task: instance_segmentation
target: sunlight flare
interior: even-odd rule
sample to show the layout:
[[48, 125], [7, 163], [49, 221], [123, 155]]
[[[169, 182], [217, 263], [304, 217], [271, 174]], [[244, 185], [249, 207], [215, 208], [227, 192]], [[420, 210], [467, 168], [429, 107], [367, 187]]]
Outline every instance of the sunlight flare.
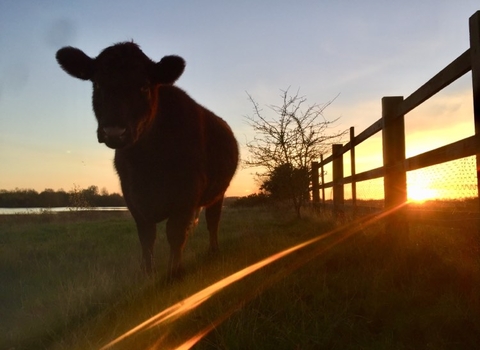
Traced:
[[[361, 229], [359, 228], [368, 226], [404, 207], [408, 203], [404, 203], [398, 206], [380, 213], [369, 215], [315, 238], [302, 244], [304, 247], [311, 244], [333, 235], [341, 233], [342, 235], [329, 244], [309, 254], [298, 259], [286, 270], [290, 273], [299, 267], [304, 265], [314, 258], [329, 250], [353, 235]], [[281, 273], [269, 278], [262, 283], [260, 287], [253, 292], [244, 297], [242, 301], [222, 314], [213, 322], [182, 344], [174, 348], [176, 350], [186, 350], [191, 348], [213, 330], [227, 319], [237, 310], [243, 305], [274, 283], [278, 281], [285, 274]], [[164, 349], [164, 347], [160, 347], [160, 341], [157, 341], [157, 344], [148, 350], [155, 350]], [[291, 252], [295, 251], [293, 247]]]
[[[351, 236], [355, 233], [359, 231], [360, 227], [365, 227], [395, 212], [404, 206], [406, 202], [401, 205], [385, 211], [381, 213], [374, 214], [364, 217], [353, 222], [282, 251], [247, 267], [207, 287], [193, 295], [164, 310], [137, 326], [133, 328], [101, 348], [100, 350], [105, 350], [110, 348], [129, 337], [136, 334], [150, 329], [170, 320], [171, 321], [194, 309], [206, 301], [215, 294], [230, 285], [240, 280], [264, 267], [305, 247], [331, 236], [339, 233], [343, 233], [343, 235], [330, 244], [315, 252], [315, 254], [305, 257], [291, 266], [290, 271], [302, 265]], [[189, 349], [207, 334], [230, 316], [239, 307], [237, 306], [222, 315], [214, 322], [192, 337], [183, 344], [174, 349]], [[163, 338], [161, 338], [150, 349], [159, 349]], [[277, 280], [278, 276], [268, 280], [263, 285], [264, 287]], [[248, 298], [239, 304], [242, 305]], [[250, 298], [257, 294], [254, 292]]]
[[409, 188], [408, 191], [408, 198], [410, 201], [417, 202], [423, 202], [437, 198], [439, 196], [439, 192], [436, 190], [429, 188], [413, 187], [415, 188]]
[[271, 256], [261, 261], [243, 269], [217, 282], [195, 294], [172, 306], [166, 309], [137, 326], [101, 348], [101, 350], [109, 349], [109, 348], [130, 336], [141, 331], [150, 329], [168, 320], [178, 317], [202, 304], [213, 295], [224, 288], [237, 281], [249, 275], [265, 266], [270, 264], [306, 246], [325, 238], [328, 235], [322, 235]]

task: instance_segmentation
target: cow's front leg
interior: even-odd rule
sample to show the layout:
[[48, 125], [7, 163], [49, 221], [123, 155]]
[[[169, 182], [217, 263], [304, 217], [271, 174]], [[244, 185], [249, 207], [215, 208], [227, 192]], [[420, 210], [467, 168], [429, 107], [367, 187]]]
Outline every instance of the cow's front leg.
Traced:
[[170, 247], [170, 255], [168, 264], [167, 277], [170, 280], [181, 278], [183, 276], [184, 272], [182, 265], [182, 252], [186, 242], [188, 232], [192, 225], [194, 218], [193, 212], [186, 215], [172, 215], [168, 220], [166, 226], [166, 231], [167, 237]]
[[142, 249], [142, 257], [143, 255], [142, 264], [142, 268], [148, 275], [152, 275], [154, 268], [153, 256], [154, 252], [154, 245], [156, 237], [156, 224], [154, 223], [140, 222], [136, 222], [138, 234]]

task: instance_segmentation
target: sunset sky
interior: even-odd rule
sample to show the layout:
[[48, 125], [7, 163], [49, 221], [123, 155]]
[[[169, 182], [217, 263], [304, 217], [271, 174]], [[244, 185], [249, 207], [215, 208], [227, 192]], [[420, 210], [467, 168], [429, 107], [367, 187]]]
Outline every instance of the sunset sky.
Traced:
[[[226, 120], [232, 127], [246, 158], [245, 143], [254, 137], [244, 117], [253, 113], [246, 91], [262, 106], [280, 104], [280, 90], [288, 88], [306, 96], [308, 102], [322, 104], [341, 94], [325, 112], [326, 119], [340, 118], [332, 132], [354, 126], [357, 134], [381, 117], [381, 97], [398, 95], [406, 97], [467, 49], [469, 44], [468, 18], [480, 9], [479, 0], [335, 1], [157, 1], [48, 1], [4, 0], [0, 3], [0, 189], [31, 188], [41, 191], [46, 188], [71, 190], [75, 186], [86, 187], [94, 185], [112, 192], [120, 192], [119, 183], [112, 164], [113, 151], [97, 141], [95, 120], [91, 106], [91, 84], [71, 77], [64, 73], [55, 61], [55, 51], [64, 46], [76, 46], [94, 58], [104, 48], [114, 43], [134, 39], [149, 57], [159, 61], [164, 55], [177, 54], [185, 58], [188, 66], [177, 84], [199, 102]], [[467, 74], [416, 111], [406, 115], [407, 155], [411, 156], [474, 134], [472, 110], [471, 75]], [[381, 139], [379, 135], [357, 149], [357, 172], [381, 166]], [[257, 191], [251, 169], [240, 168], [227, 194], [240, 197]]]

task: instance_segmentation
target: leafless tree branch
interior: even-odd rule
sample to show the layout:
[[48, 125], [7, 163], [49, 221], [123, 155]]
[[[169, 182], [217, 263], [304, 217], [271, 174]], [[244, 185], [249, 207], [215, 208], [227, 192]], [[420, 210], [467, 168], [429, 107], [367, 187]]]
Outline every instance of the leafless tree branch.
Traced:
[[[337, 142], [346, 134], [347, 130], [338, 132], [327, 133], [339, 118], [331, 120], [326, 119], [324, 115], [325, 110], [337, 99], [338, 95], [331, 100], [321, 105], [315, 104], [308, 106], [306, 97], [299, 95], [299, 90], [293, 95], [289, 95], [289, 89], [281, 90], [281, 106], [269, 105], [269, 109], [274, 112], [275, 117], [268, 117], [251, 95], [247, 91], [247, 96], [253, 107], [253, 115], [244, 117], [255, 133], [254, 138], [246, 143], [250, 155], [244, 162], [245, 167], [263, 167], [266, 171], [256, 175], [260, 178], [267, 178], [272, 175], [275, 170], [282, 166], [288, 165], [291, 169], [308, 169], [312, 161], [318, 160], [322, 154], [327, 153], [327, 147], [333, 143]], [[293, 194], [292, 201], [296, 203], [302, 202]]]

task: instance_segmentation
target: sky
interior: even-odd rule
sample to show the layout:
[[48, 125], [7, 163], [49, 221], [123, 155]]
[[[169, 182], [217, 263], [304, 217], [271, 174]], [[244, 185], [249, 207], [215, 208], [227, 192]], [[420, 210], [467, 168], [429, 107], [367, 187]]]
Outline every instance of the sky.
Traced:
[[[112, 192], [120, 192], [119, 182], [112, 164], [113, 151], [96, 140], [96, 123], [91, 106], [91, 83], [72, 78], [62, 71], [55, 60], [55, 51], [64, 46], [75, 46], [94, 58], [103, 49], [117, 42], [134, 40], [150, 58], [157, 61], [167, 54], [181, 55], [187, 62], [186, 70], [176, 84], [197, 101], [227, 121], [237, 137], [243, 160], [248, 156], [245, 145], [254, 135], [244, 117], [253, 115], [247, 92], [262, 106], [281, 104], [280, 91], [289, 88], [306, 97], [309, 104], [322, 104], [340, 95], [325, 112], [326, 119], [338, 119], [331, 132], [354, 128], [357, 134], [381, 117], [381, 97], [386, 96], [408, 96], [469, 47], [468, 18], [480, 9], [478, 0], [444, 0], [288, 1], [250, 0], [231, 2], [215, 0], [193, 1], [133, 1], [119, 0], [53, 1], [1, 0], [0, 5], [0, 189], [31, 188], [41, 192], [44, 188], [71, 190], [76, 186], [83, 188], [94, 185]], [[471, 76], [467, 74], [416, 111], [406, 115], [407, 157], [473, 135]], [[375, 137], [357, 149], [357, 172], [381, 166], [381, 138]], [[252, 170], [241, 166], [227, 191], [227, 196], [242, 196], [258, 191]]]

